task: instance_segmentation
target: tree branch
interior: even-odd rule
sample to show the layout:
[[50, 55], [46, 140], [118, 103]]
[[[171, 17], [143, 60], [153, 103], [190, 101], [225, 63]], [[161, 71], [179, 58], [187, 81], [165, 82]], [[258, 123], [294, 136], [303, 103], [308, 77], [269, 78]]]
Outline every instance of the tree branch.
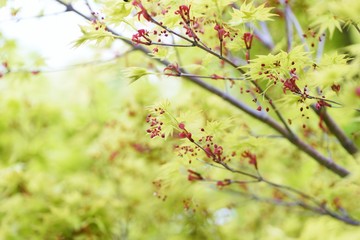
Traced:
[[[230, 95], [220, 90], [196, 77], [186, 77], [186, 79], [206, 90], [218, 96], [235, 107], [267, 125], [279, 133], [290, 141], [294, 145], [302, 151], [306, 153], [310, 156], [321, 165], [325, 167], [332, 172], [342, 177], [344, 177], [350, 174], [350, 172], [344, 168], [327, 158], [311, 146], [307, 144], [283, 127], [276, 121], [267, 114], [256, 110], [251, 108], [246, 104]], [[64, 2], [60, 0], [54, 0], [57, 2], [81, 16], [86, 19], [91, 21], [91, 17], [87, 16], [75, 9], [73, 9], [71, 5]], [[135, 49], [147, 54], [151, 53], [148, 49], [141, 45], [133, 45], [132, 41], [125, 39], [121, 40], [130, 45]], [[166, 60], [154, 59], [163, 65], [167, 66], [171, 63]], [[115, 35], [120, 36], [122, 35], [108, 28], [107, 28], [109, 32]], [[199, 47], [207, 51], [210, 51], [202, 45], [196, 45]], [[219, 59], [225, 59], [219, 55]], [[225, 58], [228, 61], [233, 65], [233, 63]], [[190, 74], [188, 73], [184, 71], [185, 74]]]
[[[311, 107], [318, 115], [322, 117], [324, 122], [328, 128], [334, 135], [338, 140], [345, 150], [350, 154], [355, 155], [359, 150], [352, 140], [346, 136], [346, 135], [326, 111], [322, 111], [318, 109], [313, 105]], [[290, 7], [288, 9], [288, 13], [291, 20], [295, 26], [299, 37], [301, 41], [304, 45], [305, 51], [311, 52], [304, 37], [303, 32], [301, 26], [296, 17], [292, 11]], [[317, 62], [319, 62], [324, 49], [325, 41], [325, 34], [320, 35], [320, 41], [317, 52], [316, 57]], [[339, 103], [329, 100], [322, 99], [324, 101], [331, 102], [340, 105]], [[353, 25], [357, 28], [357, 23]], [[316, 98], [317, 97], [311, 97]], [[359, 31], [360, 33], [360, 28]]]
[[325, 108], [318, 109], [313, 105], [312, 104], [312, 108], [320, 117], [321, 115], [322, 119], [325, 123], [328, 128], [336, 137], [340, 143], [347, 152], [352, 155], [355, 155], [359, 150], [352, 140], [346, 136], [344, 132], [329, 115]]

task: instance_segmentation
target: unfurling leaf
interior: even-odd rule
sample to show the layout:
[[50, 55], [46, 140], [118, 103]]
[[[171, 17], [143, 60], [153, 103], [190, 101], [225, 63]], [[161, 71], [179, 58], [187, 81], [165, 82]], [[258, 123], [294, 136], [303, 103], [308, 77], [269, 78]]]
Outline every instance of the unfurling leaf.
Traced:
[[107, 31], [106, 27], [104, 25], [100, 24], [95, 24], [97, 25], [85, 26], [80, 26], [80, 29], [82, 33], [82, 35], [79, 39], [74, 42], [74, 47], [78, 47], [89, 41], [95, 41], [97, 45], [104, 41], [107, 42], [112, 41], [115, 37], [111, 32]]
[[147, 75], [151, 74], [153, 73], [146, 71], [148, 70], [144, 68], [134, 67], [132, 68], [127, 68], [125, 71], [125, 76], [129, 78], [131, 83], [132, 83]]
[[233, 9], [233, 13], [231, 13], [232, 18], [230, 22], [231, 25], [235, 26], [250, 22], [257, 21], [268, 21], [273, 20], [270, 18], [278, 15], [269, 12], [274, 8], [266, 7], [265, 8], [265, 4], [259, 5], [261, 6], [256, 7], [253, 2], [249, 2], [248, 5], [245, 1], [241, 6], [239, 10], [237, 9]]

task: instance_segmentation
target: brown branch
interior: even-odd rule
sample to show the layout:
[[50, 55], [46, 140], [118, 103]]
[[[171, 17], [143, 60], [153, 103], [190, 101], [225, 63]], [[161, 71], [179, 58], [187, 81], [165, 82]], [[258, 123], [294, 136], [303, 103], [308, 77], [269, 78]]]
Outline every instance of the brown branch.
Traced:
[[329, 115], [325, 108], [318, 109], [313, 105], [312, 104], [312, 109], [320, 116], [325, 123], [328, 128], [336, 137], [345, 150], [350, 154], [354, 156], [359, 150], [352, 140], [346, 136], [344, 132]]
[[[211, 182], [216, 182], [217, 186], [225, 187], [235, 183], [244, 184], [250, 183], [253, 184], [262, 182], [266, 184], [270, 187], [274, 188], [280, 191], [288, 198], [293, 200], [293, 202], [284, 201], [284, 198], [274, 199], [267, 199], [274, 203], [284, 203], [289, 206], [299, 206], [305, 209], [322, 215], [326, 215], [336, 219], [344, 222], [350, 225], [358, 226], [360, 225], [360, 221], [356, 220], [349, 216], [345, 210], [340, 206], [336, 206], [336, 210], [333, 210], [321, 201], [318, 200], [314, 197], [308, 194], [289, 186], [278, 184], [267, 179], [263, 177], [258, 168], [256, 163], [254, 166], [257, 172], [257, 175], [242, 170], [236, 169], [230, 166], [224, 161], [222, 159], [222, 155], [217, 155], [212, 152], [207, 150], [199, 143], [195, 141], [191, 136], [187, 138], [191, 143], [196, 145], [199, 148], [210, 158], [214, 164], [210, 164], [210, 166], [215, 167], [219, 167], [218, 165], [222, 166], [221, 169], [229, 171], [246, 177], [249, 177], [253, 180], [241, 181], [235, 180], [227, 178], [224, 182], [221, 180], [215, 180], [209, 177], [205, 178], [199, 173], [195, 172], [190, 172], [196, 174], [196, 178], [191, 180]], [[188, 133], [188, 131], [184, 128], [182, 129]], [[219, 186], [219, 182], [224, 184]]]
[[315, 213], [322, 215], [328, 216], [353, 226], [360, 226], [360, 221], [357, 220], [350, 217], [345, 214], [340, 214], [336, 212], [332, 211], [327, 208], [323, 206], [313, 206], [302, 201], [284, 201], [279, 199], [267, 198], [261, 197], [255, 194], [248, 193], [237, 190], [227, 188], [222, 191], [230, 192], [228, 193], [238, 194], [244, 197], [247, 197], [251, 199], [259, 202], [263, 202], [279, 206], [290, 207], [292, 207], [297, 206]]
[[[292, 202], [285, 201], [281, 199], [266, 198], [266, 202], [278, 205], [278, 204], [286, 206], [298, 206], [306, 210], [308, 210], [321, 215], [325, 215], [333, 218], [353, 226], [360, 226], [360, 221], [357, 220], [350, 217], [344, 209], [339, 207], [337, 210], [333, 210], [326, 205], [319, 201], [315, 198], [309, 195], [294, 188], [284, 185], [278, 184], [268, 180], [260, 175], [260, 173], [256, 167], [258, 175], [256, 175], [236, 169], [232, 168], [227, 164], [219, 159], [212, 153], [211, 157], [214, 163], [218, 164], [223, 167], [222, 169], [248, 177], [252, 178], [254, 180], [246, 181], [240, 181], [229, 179], [227, 179], [227, 186], [235, 183], [246, 184], [250, 183], [253, 184], [263, 182], [269, 186], [277, 189], [287, 196], [289, 198], [293, 200]], [[201, 181], [214, 182], [218, 183], [219, 181], [208, 178], [202, 178], [198, 180]], [[201, 149], [207, 154], [209, 153], [198, 143], [194, 141], [190, 141]], [[256, 200], [265, 199], [256, 195], [251, 194]], [[210, 163], [210, 166], [215, 167], [220, 167], [218, 166]]]

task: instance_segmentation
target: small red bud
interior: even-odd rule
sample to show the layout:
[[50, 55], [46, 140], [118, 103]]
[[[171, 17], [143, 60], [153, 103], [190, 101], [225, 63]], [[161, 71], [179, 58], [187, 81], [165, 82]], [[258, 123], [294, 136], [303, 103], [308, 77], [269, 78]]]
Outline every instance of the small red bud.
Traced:
[[185, 132], [181, 132], [180, 134], [179, 132], [179, 137], [182, 138], [187, 138], [187, 134]]
[[185, 128], [185, 124], [183, 123], [181, 123], [178, 125], [180, 129], [184, 130]]

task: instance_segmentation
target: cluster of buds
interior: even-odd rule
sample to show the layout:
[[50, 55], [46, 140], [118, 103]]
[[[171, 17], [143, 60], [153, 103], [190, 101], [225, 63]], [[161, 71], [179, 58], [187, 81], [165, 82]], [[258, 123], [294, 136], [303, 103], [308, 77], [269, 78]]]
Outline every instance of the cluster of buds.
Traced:
[[211, 146], [207, 145], [204, 149], [207, 156], [208, 157], [212, 159], [217, 162], [224, 161], [226, 157], [223, 156], [223, 147], [216, 144], [215, 144]]
[[284, 81], [283, 82], [283, 91], [285, 94], [287, 90], [288, 90], [294, 93], [301, 94], [301, 91], [299, 87], [297, 86], [296, 81], [297, 79], [298, 81], [298, 77], [296, 76], [292, 76], [291, 78], [287, 79]]
[[179, 133], [179, 137], [182, 138], [187, 138], [189, 141], [194, 142], [194, 138], [193, 140], [192, 135], [189, 131], [186, 130], [185, 125], [184, 123], [180, 123], [178, 126], [182, 131]]
[[248, 63], [250, 62], [250, 50], [252, 45], [253, 37], [254, 35], [251, 33], [248, 32], [244, 33], [242, 38], [245, 44], [246, 49], [246, 53], [245, 58]]
[[253, 38], [254, 35], [248, 32], [244, 33], [242, 38], [245, 44], [246, 49], [249, 50], [251, 49]]
[[144, 29], [139, 29], [137, 33], [132, 36], [132, 41], [137, 44], [142, 44], [149, 45], [153, 42], [152, 41], [149, 37], [149, 33], [148, 31]]
[[[160, 136], [161, 138], [165, 138], [165, 134], [163, 133], [162, 132], [162, 128], [163, 122], [158, 120], [158, 118], [149, 114], [148, 116], [147, 114], [146, 121], [149, 125], [150, 123], [150, 128], [147, 129], [147, 133], [150, 134], [150, 137], [153, 138]], [[164, 114], [166, 112], [161, 108], [156, 108], [155, 110], [157, 113], [158, 111], [160, 115]]]
[[94, 19], [92, 20], [92, 24], [94, 27], [96, 31], [97, 31], [102, 28], [105, 28], [103, 29], [107, 30], [106, 26], [104, 22], [104, 19], [106, 19], [97, 12], [91, 12], [92, 16], [93, 14]]
[[331, 107], [331, 105], [323, 100], [318, 100], [316, 104], [315, 103], [315, 107], [318, 111], [319, 110], [323, 107]]
[[178, 64], [176, 63], [172, 64], [170, 64], [165, 68], [164, 68], [163, 72], [164, 70], [165, 75], [172, 76], [181, 76], [181, 71]]
[[191, 22], [194, 28], [199, 28], [200, 24], [199, 26], [198, 22], [193, 19], [191, 19], [190, 14], [190, 10], [191, 6], [181, 5], [178, 10], [175, 11], [175, 14], [180, 16], [182, 18], [182, 22], [179, 23], [183, 26], [186, 31], [185, 34], [191, 38], [192, 38], [195, 40], [199, 40], [198, 36], [196, 34], [191, 26]]
[[222, 42], [224, 38], [229, 37], [230, 35], [230, 33], [224, 29], [225, 28], [217, 23], [214, 28], [214, 31], [215, 29], [218, 33], [218, 39]]

